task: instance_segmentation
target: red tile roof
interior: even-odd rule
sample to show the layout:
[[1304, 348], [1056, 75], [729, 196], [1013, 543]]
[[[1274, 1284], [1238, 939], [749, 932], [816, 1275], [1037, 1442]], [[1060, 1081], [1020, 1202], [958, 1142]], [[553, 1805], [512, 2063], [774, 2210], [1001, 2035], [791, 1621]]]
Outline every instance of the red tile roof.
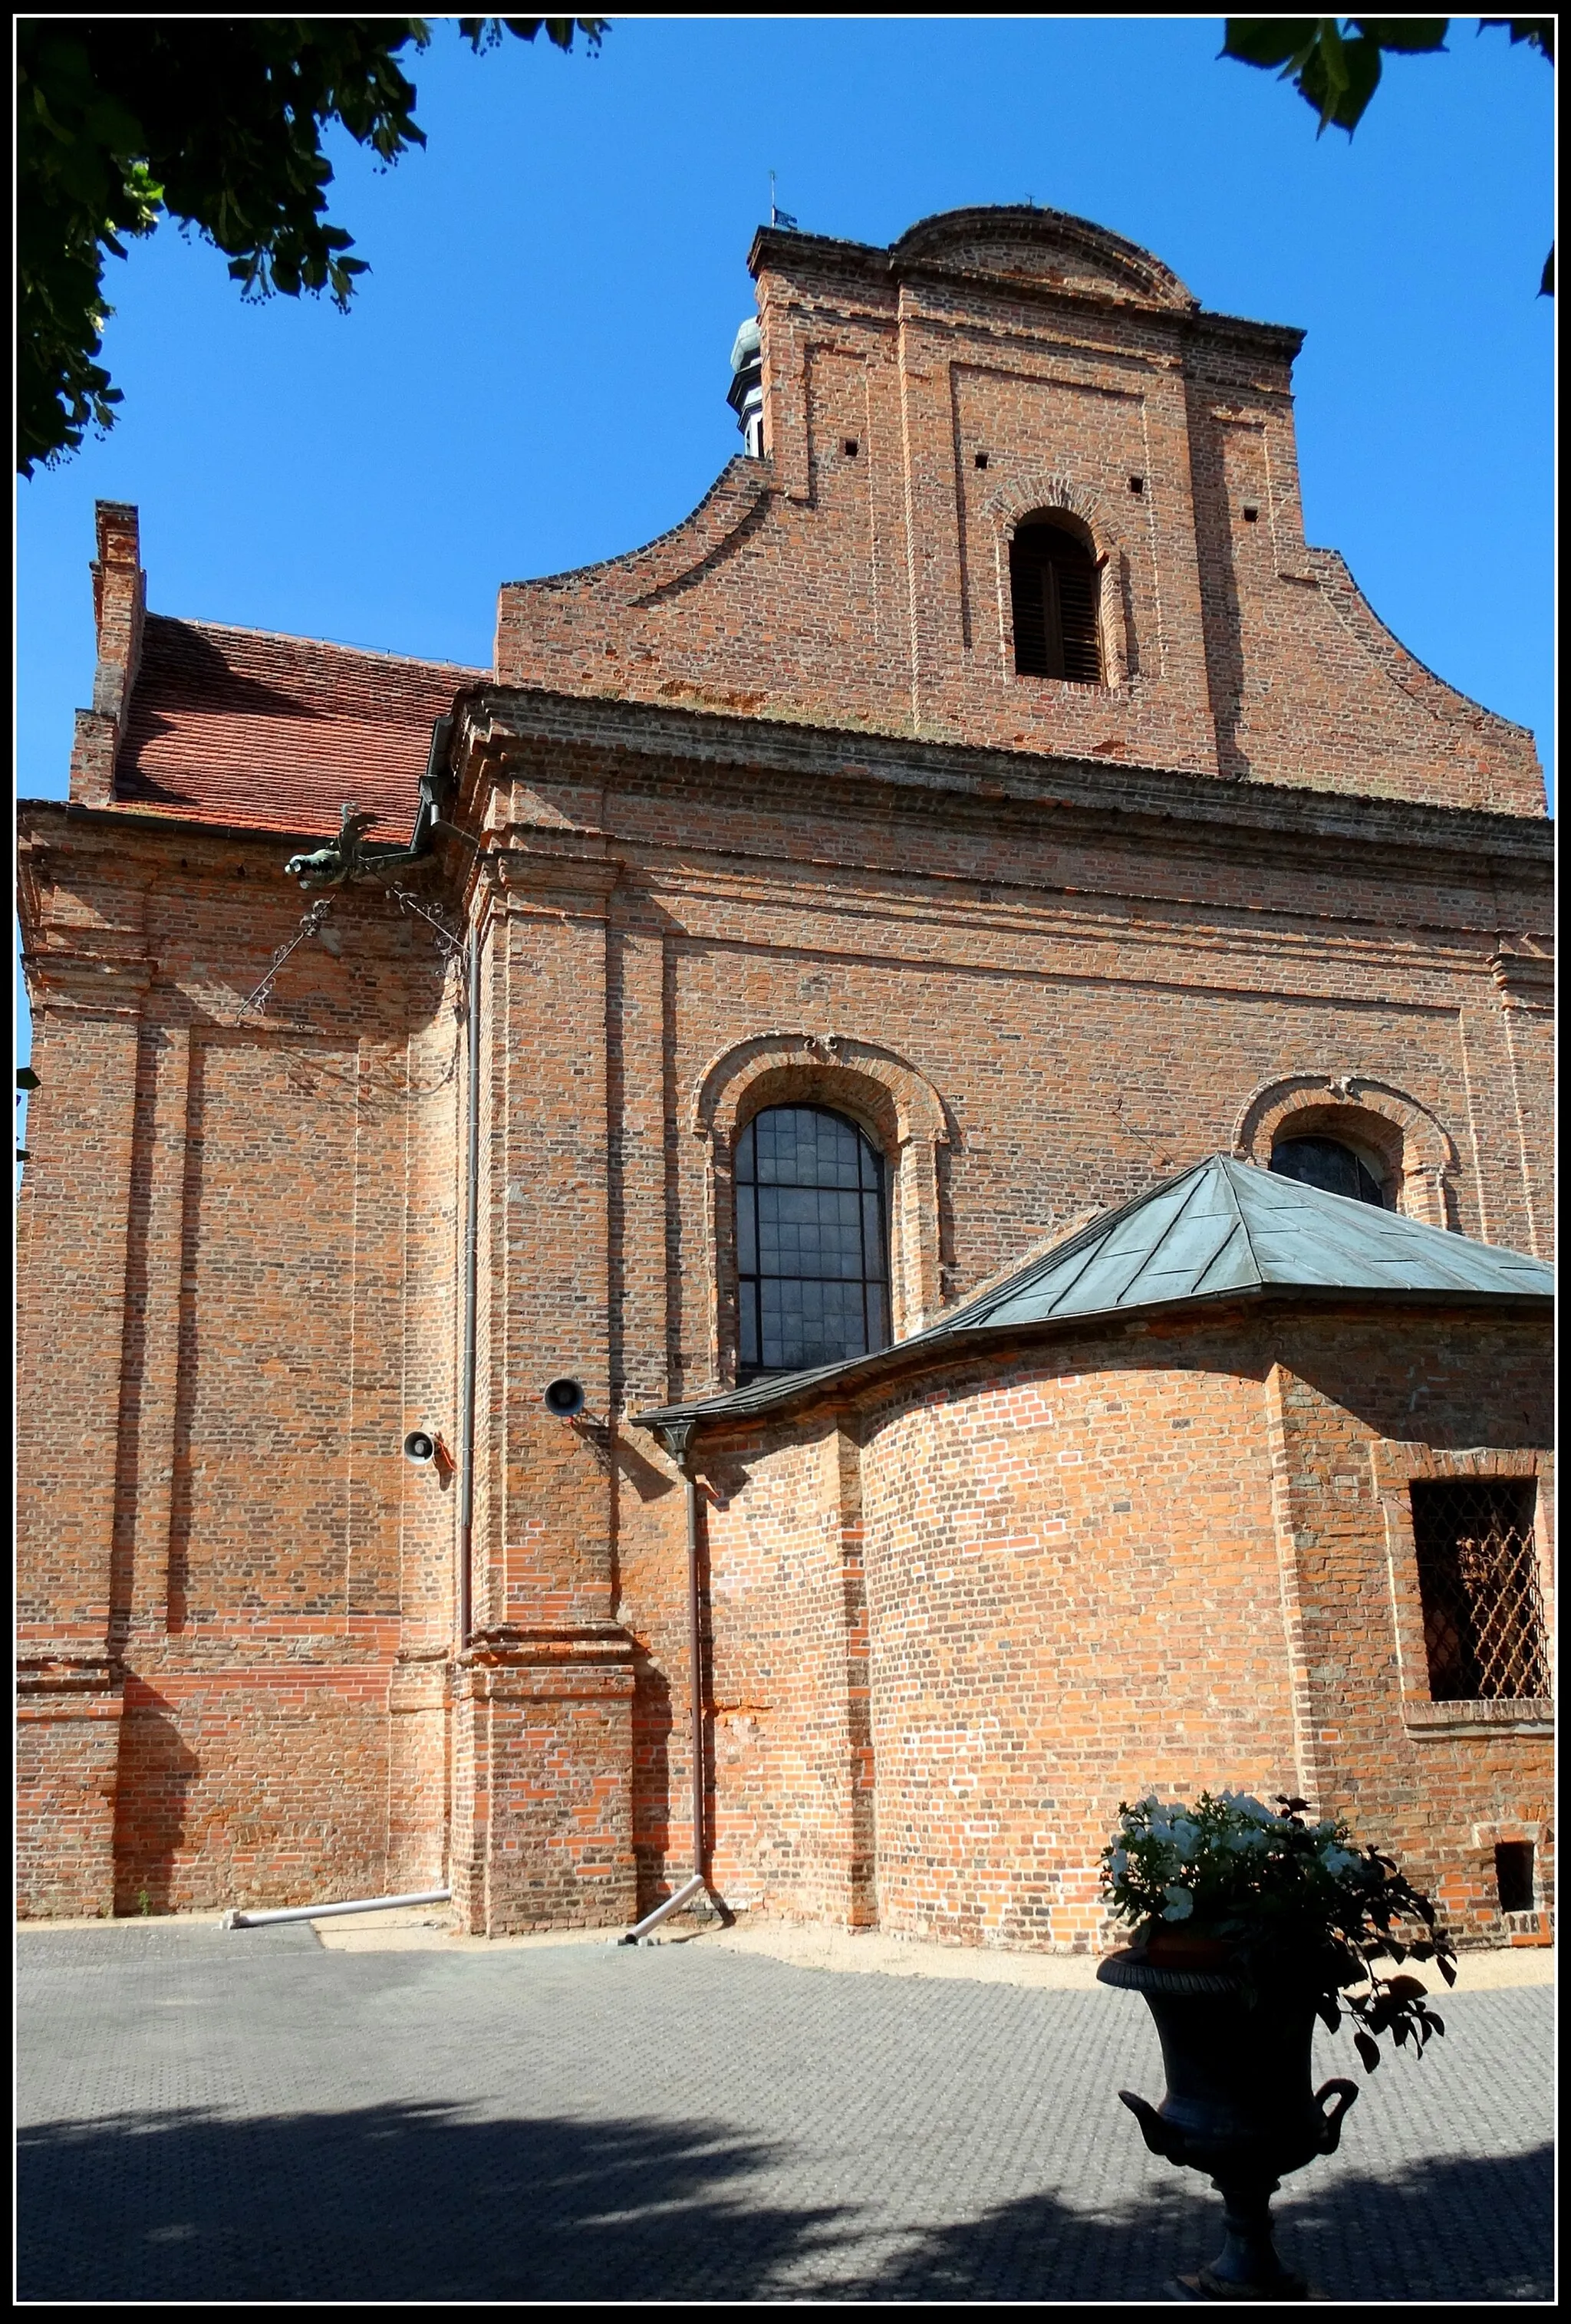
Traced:
[[370, 835], [379, 842], [409, 837], [434, 720], [448, 710], [458, 688], [484, 682], [488, 673], [460, 666], [421, 662], [311, 641], [149, 615], [116, 775], [116, 802], [158, 814], [305, 835], [336, 833], [345, 800], [378, 817]]

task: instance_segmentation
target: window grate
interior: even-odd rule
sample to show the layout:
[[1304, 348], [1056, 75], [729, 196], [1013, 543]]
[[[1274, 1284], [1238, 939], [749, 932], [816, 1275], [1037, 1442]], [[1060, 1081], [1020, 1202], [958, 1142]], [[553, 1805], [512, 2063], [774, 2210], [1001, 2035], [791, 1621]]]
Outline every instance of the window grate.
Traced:
[[1431, 1695], [1437, 1701], [1543, 1698], [1549, 1692], [1541, 1600], [1533, 1532], [1536, 1485], [1532, 1480], [1458, 1480], [1415, 1481], [1409, 1489]]

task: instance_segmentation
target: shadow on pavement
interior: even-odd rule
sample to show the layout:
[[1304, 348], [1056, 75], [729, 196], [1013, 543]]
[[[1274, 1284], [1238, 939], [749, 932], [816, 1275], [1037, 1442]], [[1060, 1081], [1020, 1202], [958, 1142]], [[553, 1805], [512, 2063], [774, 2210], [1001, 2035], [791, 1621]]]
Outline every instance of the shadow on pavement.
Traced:
[[[1070, 2210], [1049, 2192], [1010, 2202], [977, 2220], [896, 2239], [850, 2201], [794, 2206], [780, 2200], [797, 2157], [787, 2142], [750, 2141], [708, 2126], [551, 2118], [475, 2121], [450, 2106], [390, 2104], [342, 2112], [241, 2119], [200, 2110], [43, 2126], [23, 2135], [19, 2157], [22, 2300], [738, 2301], [823, 2297], [873, 2301], [1160, 2299], [1163, 2277], [1212, 2255], [1220, 2204], [1189, 2175], [1103, 2214]], [[1549, 2150], [1520, 2156], [1449, 2161], [1389, 2179], [1346, 2177], [1280, 2198], [1283, 2253], [1335, 2297], [1547, 2300], [1552, 2232]]]
[[835, 2209], [753, 2206], [749, 2189], [779, 2161], [773, 2149], [703, 2126], [561, 2119], [468, 2120], [453, 2107], [397, 2103], [329, 2114], [237, 2119], [201, 2110], [44, 2126], [23, 2135], [17, 2172], [23, 2238], [18, 2286], [23, 2300], [383, 2299], [472, 2300], [749, 2296], [838, 2226]]
[[[1451, 2158], [1391, 2176], [1346, 2176], [1320, 2184], [1286, 2182], [1274, 2205], [1280, 2255], [1334, 2299], [1548, 2300], [1552, 2297], [1553, 2151], [1548, 2145], [1512, 2157]], [[1112, 2301], [1156, 2295], [1165, 2280], [1214, 2256], [1221, 2242], [1221, 2200], [1194, 2173], [1173, 2173], [1147, 2201], [1114, 2214], [1070, 2212], [1047, 2193], [1016, 2200], [971, 2222], [934, 2229], [859, 2291], [861, 2297], [912, 2301]], [[1479, 2221], [1491, 2224], [1486, 2245]]]

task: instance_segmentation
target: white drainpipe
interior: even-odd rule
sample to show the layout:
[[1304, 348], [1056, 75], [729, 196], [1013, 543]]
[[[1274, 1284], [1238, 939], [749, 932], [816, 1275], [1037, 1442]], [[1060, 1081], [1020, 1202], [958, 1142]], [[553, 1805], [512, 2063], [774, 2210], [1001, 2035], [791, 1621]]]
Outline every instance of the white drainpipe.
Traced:
[[430, 1891], [291, 1908], [249, 1911], [231, 1910], [223, 1914], [222, 1928], [232, 1931], [278, 1923], [299, 1922], [374, 1911], [432, 1904], [449, 1901], [452, 1894], [449, 1886]]

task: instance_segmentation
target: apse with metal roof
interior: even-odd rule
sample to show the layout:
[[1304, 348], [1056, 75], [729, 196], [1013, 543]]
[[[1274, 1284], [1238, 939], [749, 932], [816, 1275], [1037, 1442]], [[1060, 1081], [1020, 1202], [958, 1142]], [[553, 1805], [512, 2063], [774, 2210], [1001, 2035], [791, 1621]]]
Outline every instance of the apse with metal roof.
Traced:
[[912, 1351], [967, 1353], [992, 1336], [1039, 1326], [1229, 1301], [1334, 1296], [1393, 1304], [1473, 1304], [1553, 1298], [1553, 1271], [1535, 1258], [1443, 1231], [1263, 1169], [1218, 1152], [1105, 1214], [929, 1329], [886, 1350], [812, 1370], [758, 1379], [741, 1389], [634, 1417], [652, 1426], [678, 1416], [704, 1418], [769, 1411], [811, 1387], [832, 1380], [847, 1386], [891, 1370]]

